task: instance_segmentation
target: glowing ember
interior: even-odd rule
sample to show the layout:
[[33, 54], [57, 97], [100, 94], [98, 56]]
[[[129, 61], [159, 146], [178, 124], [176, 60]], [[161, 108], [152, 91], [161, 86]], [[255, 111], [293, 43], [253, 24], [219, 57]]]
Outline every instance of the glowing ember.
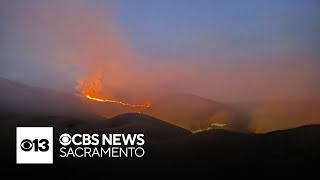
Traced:
[[222, 127], [226, 125], [227, 124], [218, 123], [214, 123], [210, 125], [213, 126]]
[[213, 127], [223, 127], [227, 124], [218, 123], [214, 123], [210, 125], [211, 126], [205, 129], [200, 129], [193, 131], [192, 132], [192, 133], [196, 133], [206, 131], [213, 129], [216, 129]]
[[136, 107], [143, 107], [147, 108], [151, 107], [151, 104], [150, 103], [138, 105], [132, 104], [127, 103], [119, 101], [107, 99], [102, 99], [94, 97], [89, 96], [91, 95], [86, 95], [86, 99], [87, 98], [91, 100], [102, 102], [109, 103], [115, 103], [120, 104], [125, 106]]

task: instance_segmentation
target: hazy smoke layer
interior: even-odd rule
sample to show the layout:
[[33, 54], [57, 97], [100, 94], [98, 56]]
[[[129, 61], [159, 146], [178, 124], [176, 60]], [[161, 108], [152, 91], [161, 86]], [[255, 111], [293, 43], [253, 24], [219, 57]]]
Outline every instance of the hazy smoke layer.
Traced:
[[[218, 57], [205, 57], [201, 54], [196, 54], [190, 57], [179, 56], [180, 60], [174, 58], [151, 60], [135, 52], [123, 31], [117, 23], [114, 11], [114, 4], [110, 3], [102, 8], [93, 3], [78, 1], [55, 1], [50, 3], [41, 1], [23, 2], [8, 2], [1, 3], [1, 45], [0, 75], [25, 82], [34, 85], [62, 90], [74, 91], [76, 81], [88, 78], [98, 78], [102, 83], [104, 93], [108, 96], [117, 96], [142, 99], [162, 93], [180, 92], [196, 94], [218, 100], [228, 100], [232, 101], [245, 100], [252, 100], [270, 98], [297, 98], [318, 96], [320, 91], [320, 80], [318, 57], [303, 50], [296, 52], [290, 51], [282, 53], [275, 57], [247, 56], [253, 60], [244, 62], [258, 62], [256, 63], [226, 63]], [[239, 58], [230, 54], [223, 56], [235, 59]]]

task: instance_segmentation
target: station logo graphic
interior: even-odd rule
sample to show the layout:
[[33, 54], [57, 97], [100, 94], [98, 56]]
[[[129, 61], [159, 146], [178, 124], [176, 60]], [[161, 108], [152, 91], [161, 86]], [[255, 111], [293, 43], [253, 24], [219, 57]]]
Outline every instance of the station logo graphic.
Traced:
[[16, 130], [16, 163], [19, 164], [52, 164], [53, 162], [53, 127], [17, 127]]

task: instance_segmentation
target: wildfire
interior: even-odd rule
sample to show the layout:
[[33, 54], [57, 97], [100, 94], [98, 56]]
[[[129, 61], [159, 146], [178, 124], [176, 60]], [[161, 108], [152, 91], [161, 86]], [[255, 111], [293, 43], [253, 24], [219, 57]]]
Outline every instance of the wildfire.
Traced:
[[[133, 108], [137, 108], [133, 111], [139, 111], [139, 113], [142, 109], [146, 109], [151, 107], [151, 103], [139, 104], [133, 104], [126, 102], [121, 101], [114, 98], [110, 98], [113, 96], [109, 93], [111, 92], [106, 92], [102, 82], [102, 76], [101, 71], [96, 71], [96, 72], [91, 74], [91, 75], [84, 78], [82, 78], [77, 81], [77, 85], [76, 89], [79, 95], [87, 99], [103, 103], [113, 103], [118, 104], [123, 106], [127, 106]], [[105, 98], [105, 97], [109, 97], [109, 98]]]
[[108, 99], [104, 99], [93, 97], [89, 96], [91, 95], [86, 95], [86, 99], [87, 97], [88, 99], [100, 102], [109, 103], [115, 103], [120, 104], [125, 106], [129, 106], [134, 108], [137, 107], [143, 107], [147, 108], [151, 107], [151, 104], [150, 103], [142, 104], [137, 104], [139, 105], [134, 104], [130, 104], [125, 102], [119, 101]]
[[214, 123], [210, 125], [212, 126], [211, 127], [215, 126], [218, 127], [222, 127], [226, 125], [227, 124], [218, 123]]

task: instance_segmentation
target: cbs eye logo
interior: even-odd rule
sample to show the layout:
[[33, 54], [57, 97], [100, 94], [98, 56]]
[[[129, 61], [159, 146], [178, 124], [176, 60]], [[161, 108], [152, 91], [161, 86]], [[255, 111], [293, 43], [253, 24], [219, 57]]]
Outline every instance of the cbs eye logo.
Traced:
[[16, 163], [19, 164], [52, 164], [53, 162], [53, 127], [16, 127]]
[[49, 141], [46, 139], [39, 139], [41, 140], [35, 139], [32, 141], [28, 139], [24, 139], [21, 143], [20, 146], [22, 150], [27, 152], [32, 150], [33, 148], [36, 153], [38, 151], [45, 152], [49, 150]]
[[64, 146], [68, 146], [71, 142], [71, 136], [69, 134], [65, 133], [61, 135], [59, 139], [60, 143]]

